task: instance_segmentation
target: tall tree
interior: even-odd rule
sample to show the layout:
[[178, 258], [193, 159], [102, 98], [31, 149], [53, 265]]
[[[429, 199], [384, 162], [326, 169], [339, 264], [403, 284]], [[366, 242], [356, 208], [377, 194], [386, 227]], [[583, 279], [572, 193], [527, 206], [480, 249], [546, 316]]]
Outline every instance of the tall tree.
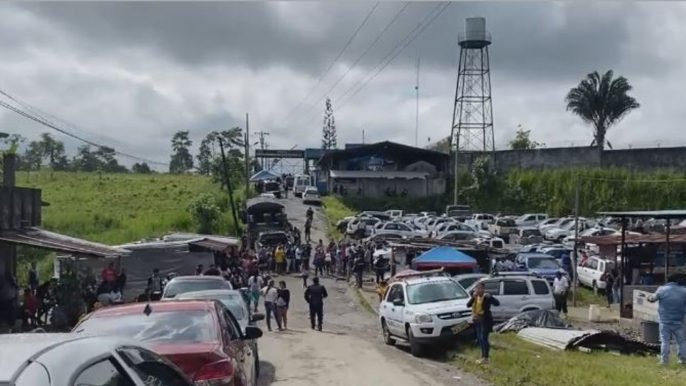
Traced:
[[21, 143], [25, 142], [26, 138], [18, 134], [12, 134], [5, 138], [0, 139], [0, 143], [5, 144], [3, 145], [8, 145], [8, 149], [5, 151], [9, 154], [16, 154]]
[[322, 141], [322, 149], [328, 150], [329, 149], [337, 149], [337, 136], [335, 120], [333, 113], [332, 104], [330, 98], [327, 98], [325, 104], [325, 108], [322, 133], [323, 134]]
[[641, 106], [635, 99], [627, 94], [632, 88], [627, 79], [622, 76], [613, 79], [613, 71], [609, 70], [601, 76], [598, 72], [591, 73], [576, 86], [569, 91], [565, 99], [567, 105], [566, 109], [577, 115], [586, 123], [593, 125], [594, 133], [593, 145], [597, 146], [599, 154], [601, 156], [606, 143], [611, 146], [606, 140], [607, 130], [618, 122], [630, 112]]
[[434, 143], [427, 146], [427, 149], [431, 150], [438, 151], [445, 153], [450, 153], [450, 137], [446, 137]]
[[185, 173], [189, 171], [193, 168], [193, 158], [190, 152], [190, 147], [192, 146], [192, 142], [189, 137], [189, 131], [177, 131], [174, 135], [171, 141], [173, 152], [170, 163], [170, 173], [177, 174]]
[[40, 169], [45, 163], [53, 170], [65, 170], [69, 167], [69, 163], [66, 157], [64, 143], [56, 139], [48, 133], [42, 133], [39, 140], [30, 142], [24, 157], [26, 161], [25, 163], [29, 169], [34, 170]]
[[74, 168], [77, 170], [87, 172], [94, 172], [102, 169], [102, 163], [98, 156], [97, 156], [96, 152], [92, 151], [91, 146], [87, 145], [82, 145], [77, 150], [77, 155], [74, 157], [73, 162]]
[[537, 142], [530, 139], [530, 134], [531, 130], [526, 130], [520, 125], [518, 125], [518, 131], [517, 131], [514, 139], [509, 142], [510, 149], [515, 150], [523, 150], [534, 149], [542, 145]]

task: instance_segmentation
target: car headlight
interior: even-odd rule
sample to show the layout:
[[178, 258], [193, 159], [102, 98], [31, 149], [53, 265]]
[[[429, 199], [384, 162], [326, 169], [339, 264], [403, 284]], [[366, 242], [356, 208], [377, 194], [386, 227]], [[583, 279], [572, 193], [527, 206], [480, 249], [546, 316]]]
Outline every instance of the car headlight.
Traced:
[[427, 314], [416, 314], [415, 317], [415, 322], [419, 324], [424, 323], [429, 323], [433, 320], [431, 315]]

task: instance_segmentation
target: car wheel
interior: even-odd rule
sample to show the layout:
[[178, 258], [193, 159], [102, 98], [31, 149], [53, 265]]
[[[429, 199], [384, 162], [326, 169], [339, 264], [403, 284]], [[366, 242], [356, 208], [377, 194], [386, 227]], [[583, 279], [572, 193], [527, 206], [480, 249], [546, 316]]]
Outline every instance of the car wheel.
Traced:
[[386, 320], [382, 321], [382, 329], [383, 333], [384, 343], [391, 346], [395, 345], [396, 341], [392, 337], [385, 321]]
[[415, 357], [422, 357], [424, 352], [424, 348], [421, 344], [416, 341], [416, 339], [413, 334], [411, 328], [407, 328], [407, 332], [409, 340], [411, 354]]
[[598, 295], [598, 289], [596, 281], [594, 280], [592, 284], [592, 288], [594, 295]]

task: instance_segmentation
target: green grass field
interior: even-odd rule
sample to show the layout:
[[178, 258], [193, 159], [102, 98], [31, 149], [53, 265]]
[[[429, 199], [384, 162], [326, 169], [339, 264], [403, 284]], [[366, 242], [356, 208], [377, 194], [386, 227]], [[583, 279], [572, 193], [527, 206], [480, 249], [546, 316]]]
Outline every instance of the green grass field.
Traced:
[[[42, 189], [43, 200], [51, 205], [43, 208], [43, 228], [67, 235], [110, 245], [122, 244], [177, 231], [195, 232], [197, 228], [187, 209], [191, 201], [201, 194], [208, 193], [215, 195], [223, 212], [218, 224], [218, 233], [226, 234], [233, 229], [233, 221], [230, 214], [228, 197], [209, 177], [193, 175], [171, 175], [113, 174], [58, 172], [41, 171], [37, 172], [18, 172], [17, 177], [17, 186]], [[30, 262], [37, 261], [42, 278], [52, 275], [52, 258], [44, 251], [26, 248], [19, 248], [18, 277], [21, 282], [25, 282]], [[239, 197], [237, 204], [241, 205], [243, 198]]]
[[[42, 189], [43, 199], [51, 205], [43, 208], [43, 227], [63, 234], [112, 245], [135, 241], [142, 238], [161, 235], [171, 231], [194, 231], [194, 224], [187, 210], [188, 205], [194, 198], [203, 193], [213, 193], [219, 197], [226, 196], [208, 177], [191, 175], [152, 175], [55, 172], [19, 172], [16, 185]], [[228, 214], [222, 222], [222, 231], [227, 233], [232, 222]]]
[[357, 212], [351, 209], [342, 203], [341, 200], [335, 197], [322, 197], [322, 207], [327, 219], [327, 237], [331, 240], [339, 241], [343, 236], [336, 228], [336, 223], [345, 217], [356, 215]]
[[474, 345], [461, 345], [459, 351], [452, 354], [452, 361], [462, 369], [475, 373], [495, 386], [547, 386], [551, 385], [564, 386], [609, 385], [616, 386], [675, 386], [684, 384], [685, 368], [674, 363], [666, 367], [659, 367], [657, 357], [621, 356], [603, 352], [585, 353], [578, 351], [557, 351], [536, 345], [520, 339], [514, 334], [491, 334], [491, 363], [487, 365], [478, 365], [475, 360], [480, 356], [480, 350]]

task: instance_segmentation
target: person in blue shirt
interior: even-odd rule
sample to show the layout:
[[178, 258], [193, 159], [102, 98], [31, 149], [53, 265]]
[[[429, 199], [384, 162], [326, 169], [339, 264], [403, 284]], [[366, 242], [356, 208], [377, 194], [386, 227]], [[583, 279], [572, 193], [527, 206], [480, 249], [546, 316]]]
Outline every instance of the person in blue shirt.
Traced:
[[658, 307], [659, 328], [661, 344], [661, 364], [665, 365], [668, 363], [670, 351], [670, 343], [672, 336], [675, 338], [677, 346], [677, 354], [679, 363], [683, 365], [686, 364], [686, 346], [684, 334], [684, 320], [686, 317], [686, 288], [682, 287], [677, 283], [678, 277], [672, 274], [668, 279], [668, 283], [658, 288], [656, 292], [648, 297], [648, 302], [659, 302]]

